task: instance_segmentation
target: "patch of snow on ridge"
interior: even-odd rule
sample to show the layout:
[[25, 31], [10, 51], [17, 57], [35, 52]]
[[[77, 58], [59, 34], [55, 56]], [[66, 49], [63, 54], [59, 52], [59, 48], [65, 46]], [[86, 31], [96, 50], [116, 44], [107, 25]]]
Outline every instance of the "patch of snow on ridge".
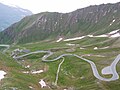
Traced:
[[87, 37], [85, 36], [81, 36], [83, 37], [79, 37], [66, 39], [63, 41], [70, 41], [77, 40]]
[[120, 29], [118, 29], [116, 30], [112, 31], [108, 34], [113, 34], [118, 32]]
[[[105, 37], [120, 37], [120, 32], [119, 34], [120, 29], [118, 29], [113, 31], [112, 31], [108, 33], [100, 35], [96, 35], [96, 36], [89, 34], [91, 35], [81, 36], [81, 37], [69, 38], [62, 41], [70, 41], [82, 39], [86, 37], [102, 37], [100, 38]], [[60, 39], [55, 42], [57, 42], [61, 41], [61, 37]], [[112, 21], [115, 22], [115, 20]], [[117, 32], [118, 32], [118, 33], [117, 34]]]
[[110, 31], [112, 32], [108, 33], [110, 36], [111, 37], [120, 37], [120, 32], [119, 34], [120, 29], [116, 29], [118, 30]]
[[95, 37], [92, 35], [86, 35], [89, 37]]
[[108, 37], [108, 35], [102, 34], [104, 35], [93, 36], [96, 37]]
[[111, 22], [115, 22], [115, 18], [114, 20]]
[[116, 33], [116, 34], [109, 36], [112, 37], [120, 37], [120, 33]]
[[86, 35], [89, 37], [108, 37], [108, 35], [104, 34], [102, 35], [95, 36], [91, 35]]
[[8, 74], [7, 73], [1, 70], [0, 71], [0, 80], [4, 78], [4, 75]]
[[63, 40], [63, 38], [59, 38], [56, 42], [61, 42], [59, 41]]
[[109, 26], [110, 26], [115, 22], [115, 18], [110, 24]]
[[92, 35], [88, 35], [79, 37], [71, 38], [63, 40], [64, 41], [70, 41], [82, 39], [88, 36], [89, 37], [108, 37], [108, 35], [107, 34], [103, 34], [103, 35], [94, 36]]

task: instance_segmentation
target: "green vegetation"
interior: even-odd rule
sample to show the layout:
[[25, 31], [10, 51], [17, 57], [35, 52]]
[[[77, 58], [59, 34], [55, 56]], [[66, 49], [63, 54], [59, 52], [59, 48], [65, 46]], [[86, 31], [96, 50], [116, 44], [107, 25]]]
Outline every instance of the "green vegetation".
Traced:
[[[3, 44], [8, 43], [6, 44], [11, 44], [9, 49], [4, 55], [2, 52], [5, 48], [0, 46], [0, 69], [5, 71], [7, 74], [4, 79], [0, 80], [0, 90], [119, 90], [120, 84], [120, 79], [113, 81], [107, 82], [99, 80], [94, 77], [90, 64], [79, 58], [72, 56], [64, 56], [65, 60], [61, 66], [60, 70], [59, 75], [57, 86], [54, 84], [56, 79], [56, 75], [58, 67], [62, 60], [61, 57], [59, 60], [52, 62], [43, 62], [42, 57], [47, 53], [42, 53], [29, 55], [18, 60], [14, 60], [11, 56], [12, 51], [16, 49], [30, 50], [31, 52], [41, 50], [50, 50], [54, 54], [47, 59], [53, 59], [63, 54], [76, 54], [92, 61], [96, 64], [98, 71], [101, 76], [109, 79], [113, 75], [102, 75], [101, 71], [104, 67], [109, 66], [116, 57], [120, 52], [120, 37], [113, 38], [107, 37], [89, 37], [85, 35], [91, 35], [97, 36], [96, 35], [108, 34], [110, 36], [109, 32], [116, 30], [120, 28], [120, 23], [119, 19], [120, 13], [120, 3], [115, 4], [110, 4], [97, 6], [91, 6], [84, 9], [77, 10], [73, 12], [64, 14], [55, 12], [51, 13], [49, 12], [45, 12], [30, 16], [26, 17], [19, 22], [11, 26], [6, 30], [0, 33], [0, 43]], [[60, 37], [64, 38], [83, 36], [84, 34], [86, 37], [79, 40], [68, 41], [64, 41], [56, 42]], [[42, 79], [45, 81], [48, 87], [42, 88], [38, 82]], [[117, 65], [117, 71], [120, 75], [120, 62]], [[38, 74], [33, 74], [34, 71], [38, 71], [43, 69], [43, 72]], [[25, 51], [18, 54], [21, 55], [25, 54]], [[116, 33], [120, 33], [120, 29], [119, 31]]]
[[[54, 90], [69, 89], [73, 89], [78, 90], [82, 89], [83, 90], [118, 90], [119, 88], [120, 81], [119, 79], [115, 81], [109, 82], [101, 81], [97, 79], [93, 76], [92, 70], [89, 64], [86, 62], [82, 60], [72, 56], [66, 56], [64, 62], [61, 67], [59, 75], [58, 84], [56, 87], [54, 84], [57, 70], [58, 66], [61, 61], [61, 59], [57, 61], [53, 62], [42, 62], [41, 57], [46, 54], [45, 53], [35, 54], [30, 55], [23, 58], [17, 61], [13, 59], [9, 56], [11, 52], [12, 51], [17, 48], [24, 49], [28, 49], [32, 51], [41, 50], [50, 50], [55, 53], [53, 55], [48, 58], [52, 59], [62, 54], [66, 53], [70, 53], [80, 55], [94, 62], [97, 66], [98, 71], [101, 76], [110, 78], [112, 76], [110, 75], [102, 75], [101, 72], [102, 68], [111, 64], [111, 63], [114, 59], [120, 52], [120, 47], [113, 47], [113, 44], [111, 44], [111, 39], [107, 38], [84, 38], [84, 39], [72, 41], [67, 41], [69, 42], [62, 41], [58, 43], [54, 41], [44, 41], [33, 43], [24, 44], [18, 45], [12, 45], [10, 49], [7, 51], [5, 55], [1, 54], [0, 55], [0, 65], [1, 69], [6, 71], [7, 73], [6, 78], [4, 78], [1, 82], [1, 90], [10, 89], [14, 87], [14, 88], [18, 88], [18, 90], [30, 90], [30, 86], [34, 88], [36, 90], [41, 90], [41, 87], [39, 83], [40, 79], [44, 79], [44, 80], [47, 84], [50, 87], [43, 88], [43, 90], [49, 90], [50, 88]], [[23, 71], [36, 71], [39, 70], [44, 70], [44, 72], [39, 74], [23, 73]], [[75, 46], [69, 46], [65, 44], [67, 43], [78, 44]], [[98, 49], [106, 46], [107, 45], [103, 43], [107, 43], [108, 46], [109, 44], [109, 48], [102, 49]], [[118, 62], [117, 68], [117, 72], [120, 74], [119, 64]], [[94, 47], [98, 47], [99, 48], [95, 50], [94, 50]], [[31, 66], [28, 68], [24, 68], [28, 65]], [[84, 47], [84, 49], [80, 49], [80, 47]], [[74, 48], [74, 51], [70, 50]], [[92, 56], [86, 56], [90, 54]], [[101, 55], [102, 56], [97, 56], [97, 55]]]

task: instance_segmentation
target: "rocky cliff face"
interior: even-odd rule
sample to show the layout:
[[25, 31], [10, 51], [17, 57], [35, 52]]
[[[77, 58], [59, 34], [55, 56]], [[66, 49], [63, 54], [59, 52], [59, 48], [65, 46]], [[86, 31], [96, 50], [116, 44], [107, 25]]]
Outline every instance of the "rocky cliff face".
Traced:
[[31, 15], [33, 13], [30, 11], [25, 9], [19, 8], [21, 7], [16, 7], [5, 5], [1, 3], [0, 4], [0, 31], [2, 31], [9, 26], [14, 23], [19, 21], [20, 20], [24, 17], [28, 15]]
[[70, 37], [79, 36], [91, 34], [95, 35], [102, 34], [115, 30], [120, 28], [120, 3], [115, 3], [117, 4], [106, 4], [91, 6], [85, 8], [79, 9], [75, 11], [68, 13], [47, 12], [40, 13], [35, 15], [29, 16], [26, 17], [19, 22], [14, 24], [8, 28], [4, 31], [0, 33], [0, 43], [25, 43], [38, 41], [48, 39], [53, 39], [57, 37], [61, 36], [65, 38]]

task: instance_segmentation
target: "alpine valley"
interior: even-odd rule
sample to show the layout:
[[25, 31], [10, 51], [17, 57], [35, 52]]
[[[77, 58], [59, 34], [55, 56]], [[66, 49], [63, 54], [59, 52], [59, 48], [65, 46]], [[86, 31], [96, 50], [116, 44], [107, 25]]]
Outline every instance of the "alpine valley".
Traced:
[[119, 64], [120, 56], [120, 2], [112, 4], [107, 4], [95, 5], [73, 11], [68, 13], [48, 12], [44, 12], [24, 17], [22, 20], [13, 24], [0, 33], [0, 76], [4, 75], [0, 81], [0, 90], [119, 90], [120, 86], [120, 77], [119, 79], [120, 71], [120, 62]]

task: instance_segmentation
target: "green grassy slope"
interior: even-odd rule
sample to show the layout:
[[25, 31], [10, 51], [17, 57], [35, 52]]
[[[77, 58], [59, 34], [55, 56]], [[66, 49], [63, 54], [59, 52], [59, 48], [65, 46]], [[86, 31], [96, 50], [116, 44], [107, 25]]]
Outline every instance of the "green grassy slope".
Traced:
[[[3, 90], [8, 89], [6, 90], [11, 90], [11, 88], [16, 88], [19, 90], [32, 90], [29, 86], [33, 87], [34, 90], [61, 90], [65, 89], [80, 90], [80, 89], [85, 90], [117, 90], [119, 89], [120, 79], [119, 79], [115, 81], [107, 82], [96, 79], [93, 75], [90, 65], [86, 62], [82, 60], [72, 56], [66, 56], [64, 62], [61, 66], [58, 82], [57, 86], [54, 85], [55, 79], [56, 74], [58, 66], [62, 59], [59, 60], [55, 62], [46, 63], [41, 61], [41, 58], [45, 53], [30, 55], [19, 60], [18, 61], [14, 60], [9, 56], [10, 52], [17, 48], [23, 49], [24, 48], [28, 49], [32, 51], [41, 50], [50, 50], [55, 53], [50, 57], [48, 58], [50, 59], [54, 58], [62, 54], [66, 53], [70, 53], [79, 55], [84, 57], [94, 62], [97, 66], [97, 68], [101, 76], [106, 77], [111, 77], [111, 75], [102, 75], [101, 72], [102, 68], [111, 64], [111, 63], [120, 52], [120, 47], [118, 46], [113, 46], [115, 42], [111, 44], [112, 39], [108, 38], [84, 38], [84, 39], [73, 41], [66, 42], [62, 41], [58, 43], [54, 41], [43, 41], [35, 43], [31, 43], [12, 46], [11, 47], [6, 53], [6, 55], [4, 55], [0, 53], [0, 68], [5, 71], [7, 72], [7, 74], [3, 80], [1, 81], [1, 85], [0, 89]], [[31, 71], [33, 70], [44, 70], [44, 72], [39, 74], [30, 74], [32, 73], [26, 74], [22, 72], [24, 71]], [[41, 80], [39, 79], [44, 79], [44, 81], [48, 84], [46, 85], [50, 86], [42, 89], [38, 82]], [[110, 47], [105, 49], [100, 49], [94, 50], [94, 47], [102, 48], [108, 46]], [[117, 66], [117, 71], [119, 75], [120, 73], [120, 68], [119, 70], [120, 63], [118, 63]], [[77, 44], [76, 46], [71, 46], [65, 45], [68, 43]], [[27, 68], [24, 67], [28, 65], [31, 67]], [[80, 49], [80, 47], [82, 47], [85, 49]], [[92, 56], [87, 56], [89, 54]]]

